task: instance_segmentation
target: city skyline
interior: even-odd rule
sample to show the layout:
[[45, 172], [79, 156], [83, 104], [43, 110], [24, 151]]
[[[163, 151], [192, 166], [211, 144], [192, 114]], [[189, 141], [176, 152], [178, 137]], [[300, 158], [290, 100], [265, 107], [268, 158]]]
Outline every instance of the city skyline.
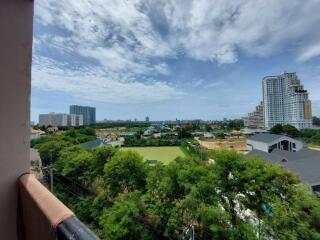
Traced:
[[97, 120], [108, 119], [143, 119], [148, 115], [152, 120], [181, 119], [190, 119], [219, 120], [225, 118], [241, 118], [254, 109], [261, 99], [262, 88], [261, 83], [262, 78], [269, 75], [277, 75], [285, 71], [296, 72], [310, 94], [313, 115], [320, 115], [320, 58], [319, 31], [320, 17], [317, 11], [320, 3], [316, 1], [306, 1], [303, 6], [296, 1], [269, 2], [249, 1], [244, 3], [222, 2], [214, 7], [211, 1], [188, 1], [184, 3], [140, 1], [120, 3], [110, 2], [107, 9], [102, 2], [86, 0], [80, 3], [68, 1], [58, 3], [55, 1], [35, 2], [34, 41], [34, 50], [32, 76], [32, 120], [36, 121], [39, 114], [45, 112], [68, 112], [68, 106], [73, 104], [93, 106], [97, 108]]

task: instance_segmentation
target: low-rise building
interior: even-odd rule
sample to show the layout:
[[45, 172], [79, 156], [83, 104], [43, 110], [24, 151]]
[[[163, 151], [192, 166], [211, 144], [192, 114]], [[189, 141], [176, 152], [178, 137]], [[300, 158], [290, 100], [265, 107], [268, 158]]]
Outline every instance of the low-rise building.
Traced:
[[249, 151], [254, 150], [254, 149], [262, 151], [268, 153], [272, 152], [275, 149], [284, 150], [290, 152], [295, 152], [300, 151], [303, 147], [303, 143], [300, 141], [289, 137], [284, 135], [271, 134], [267, 133], [260, 133], [262, 134], [257, 134], [247, 139], [247, 147]]
[[309, 185], [311, 190], [315, 192], [320, 192], [320, 152], [318, 151], [308, 149], [303, 147], [303, 142], [286, 136], [281, 135], [267, 134], [257, 134], [247, 140], [247, 145], [250, 151], [247, 155], [247, 157], [257, 156], [267, 161], [277, 164], [298, 175], [301, 181]]

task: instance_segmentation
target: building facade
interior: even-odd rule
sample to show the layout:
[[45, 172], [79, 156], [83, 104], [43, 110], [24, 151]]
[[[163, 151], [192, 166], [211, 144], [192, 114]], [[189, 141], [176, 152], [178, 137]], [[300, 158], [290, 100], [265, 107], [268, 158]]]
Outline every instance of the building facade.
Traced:
[[245, 117], [243, 118], [244, 122], [244, 126], [248, 128], [260, 129], [264, 129], [265, 128], [264, 115], [264, 109], [263, 102], [261, 102], [256, 108], [256, 110], [250, 113]]
[[39, 117], [39, 125], [42, 126], [82, 126], [83, 124], [83, 116], [81, 115], [72, 114], [58, 113], [50, 113], [48, 114], [40, 114]]
[[85, 106], [71, 105], [70, 108], [70, 114], [82, 115], [83, 117], [83, 125], [91, 125], [96, 123], [96, 108], [93, 107]]
[[278, 124], [282, 125], [289, 124], [299, 129], [308, 128], [312, 127], [312, 119], [311, 102], [308, 97], [308, 93], [301, 84], [299, 79], [295, 73], [284, 73], [277, 76], [268, 76], [264, 78], [262, 82], [263, 92], [263, 99], [264, 115], [265, 127], [269, 129]]

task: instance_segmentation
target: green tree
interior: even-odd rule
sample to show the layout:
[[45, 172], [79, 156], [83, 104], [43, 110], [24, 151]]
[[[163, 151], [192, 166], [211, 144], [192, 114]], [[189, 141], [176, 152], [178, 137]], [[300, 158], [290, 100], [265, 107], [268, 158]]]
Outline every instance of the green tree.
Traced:
[[293, 138], [299, 137], [300, 133], [298, 129], [295, 127], [291, 125], [285, 125], [281, 128], [283, 128], [282, 133], [283, 133]]
[[93, 153], [78, 146], [72, 146], [67, 148], [63, 149], [60, 154], [59, 160], [55, 162], [54, 166], [57, 172], [58, 173], [69, 178], [70, 179], [79, 183], [83, 183], [83, 185], [89, 185], [93, 177], [92, 168], [93, 157]]
[[70, 143], [66, 141], [54, 140], [50, 141], [47, 141], [41, 144], [40, 144], [38, 149], [40, 157], [42, 161], [42, 165], [45, 166], [52, 164], [59, 158], [60, 152], [60, 151], [66, 147], [70, 146]]
[[93, 156], [91, 170], [94, 176], [103, 176], [104, 172], [104, 168], [106, 163], [117, 153], [118, 149], [110, 146], [101, 146], [94, 149], [93, 150]]
[[268, 131], [272, 134], [282, 134], [283, 132], [283, 128], [281, 124], [278, 124], [274, 126]]
[[294, 186], [296, 187], [291, 189], [291, 194], [290, 199], [284, 201], [283, 199], [278, 199], [272, 203], [273, 217], [266, 218], [265, 220], [272, 230], [268, 232], [268, 237], [275, 238], [280, 240], [291, 239], [297, 239], [306, 240], [310, 239], [319, 240], [320, 238], [320, 203], [319, 199], [315, 195], [311, 193], [309, 189], [302, 186]]
[[100, 223], [103, 228], [103, 234], [106, 239], [115, 240], [125, 239], [132, 240], [141, 239], [145, 240], [149, 239], [153, 239], [151, 234], [148, 228], [144, 222], [145, 220], [142, 216], [142, 204], [140, 200], [141, 193], [137, 192], [132, 192], [119, 196], [117, 200], [111, 208], [104, 211], [100, 219]]
[[313, 125], [320, 126], [320, 118], [319, 118], [315, 116], [312, 118], [313, 124]]
[[136, 190], [144, 190], [146, 182], [146, 178], [148, 167], [141, 156], [137, 152], [131, 151], [118, 151], [111, 159], [111, 160], [106, 163], [104, 171], [105, 173], [104, 178], [111, 195], [115, 196], [124, 191], [128, 192]]

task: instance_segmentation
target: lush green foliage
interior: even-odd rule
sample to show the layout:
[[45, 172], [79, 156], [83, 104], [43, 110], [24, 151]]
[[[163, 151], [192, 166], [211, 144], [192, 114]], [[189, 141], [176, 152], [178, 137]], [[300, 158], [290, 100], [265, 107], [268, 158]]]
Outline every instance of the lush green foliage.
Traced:
[[[152, 167], [147, 166], [139, 155], [133, 152], [118, 151], [105, 162], [103, 174], [91, 176], [90, 161], [87, 154], [81, 153], [82, 157], [69, 155], [74, 160], [70, 166], [70, 160], [63, 153], [56, 164], [64, 160], [67, 167], [61, 171], [62, 174], [77, 181], [83, 182], [82, 185], [94, 191], [93, 201], [86, 196], [76, 197], [77, 201], [68, 199], [71, 208], [78, 212], [82, 220], [94, 224], [95, 228], [100, 229], [103, 239], [181, 239], [186, 226], [191, 223], [195, 224], [197, 237], [201, 239], [257, 239], [258, 229], [258, 219], [261, 223], [260, 232], [261, 239], [267, 239], [271, 237], [275, 239], [318, 239], [320, 231], [319, 221], [320, 215], [320, 201], [307, 190], [300, 186], [297, 177], [279, 167], [267, 163], [256, 158], [246, 159], [234, 152], [213, 152], [215, 162], [212, 166], [196, 158], [192, 159], [179, 158], [167, 165], [159, 164]], [[270, 206], [270, 212], [262, 209], [263, 204]], [[75, 171], [67, 171], [71, 166]], [[83, 163], [85, 158], [89, 165]], [[71, 165], [79, 163], [79, 167]]]
[[301, 138], [308, 143], [310, 143], [316, 145], [320, 145], [320, 130], [314, 129], [303, 129], [299, 131], [299, 130], [294, 127], [290, 125], [284, 125], [284, 126], [277, 124], [279, 125], [276, 125], [272, 128], [270, 129], [270, 133], [277, 134], [284, 134], [294, 138]]
[[[48, 149], [54, 150], [55, 194], [76, 213], [81, 220], [93, 227], [98, 234], [104, 239], [181, 239], [188, 225], [192, 223], [195, 227], [196, 239], [227, 239], [236, 240], [259, 239], [277, 239], [281, 240], [290, 239], [320, 239], [320, 202], [318, 197], [309, 192], [299, 181], [297, 177], [280, 167], [266, 162], [254, 157], [249, 159], [232, 151], [205, 151], [204, 159], [210, 158], [214, 159], [214, 163], [199, 160], [199, 154], [203, 149], [188, 148], [195, 153], [186, 158], [179, 158], [166, 165], [159, 163], [153, 166], [147, 165], [139, 154], [131, 151], [125, 151], [110, 147], [101, 147], [91, 150], [87, 150], [80, 147], [74, 141], [78, 133], [69, 132], [40, 141], [36, 145], [43, 152], [43, 156], [47, 158]], [[303, 133], [313, 137], [309, 130]]]
[[304, 129], [300, 131], [300, 135], [306, 142], [317, 145], [320, 145], [320, 130], [312, 129]]
[[77, 144], [95, 139], [95, 130], [91, 128], [81, 128], [79, 129], [71, 129], [64, 132], [60, 132], [38, 138], [31, 141], [31, 147], [38, 149], [42, 161], [43, 167], [54, 163], [59, 157], [61, 151], [67, 147]]
[[320, 118], [319, 118], [315, 116], [311, 119], [313, 120], [313, 125], [320, 126]]
[[275, 134], [284, 134], [289, 136], [295, 138], [300, 136], [300, 133], [298, 129], [291, 125], [283, 125], [277, 124], [270, 129], [270, 133]]

